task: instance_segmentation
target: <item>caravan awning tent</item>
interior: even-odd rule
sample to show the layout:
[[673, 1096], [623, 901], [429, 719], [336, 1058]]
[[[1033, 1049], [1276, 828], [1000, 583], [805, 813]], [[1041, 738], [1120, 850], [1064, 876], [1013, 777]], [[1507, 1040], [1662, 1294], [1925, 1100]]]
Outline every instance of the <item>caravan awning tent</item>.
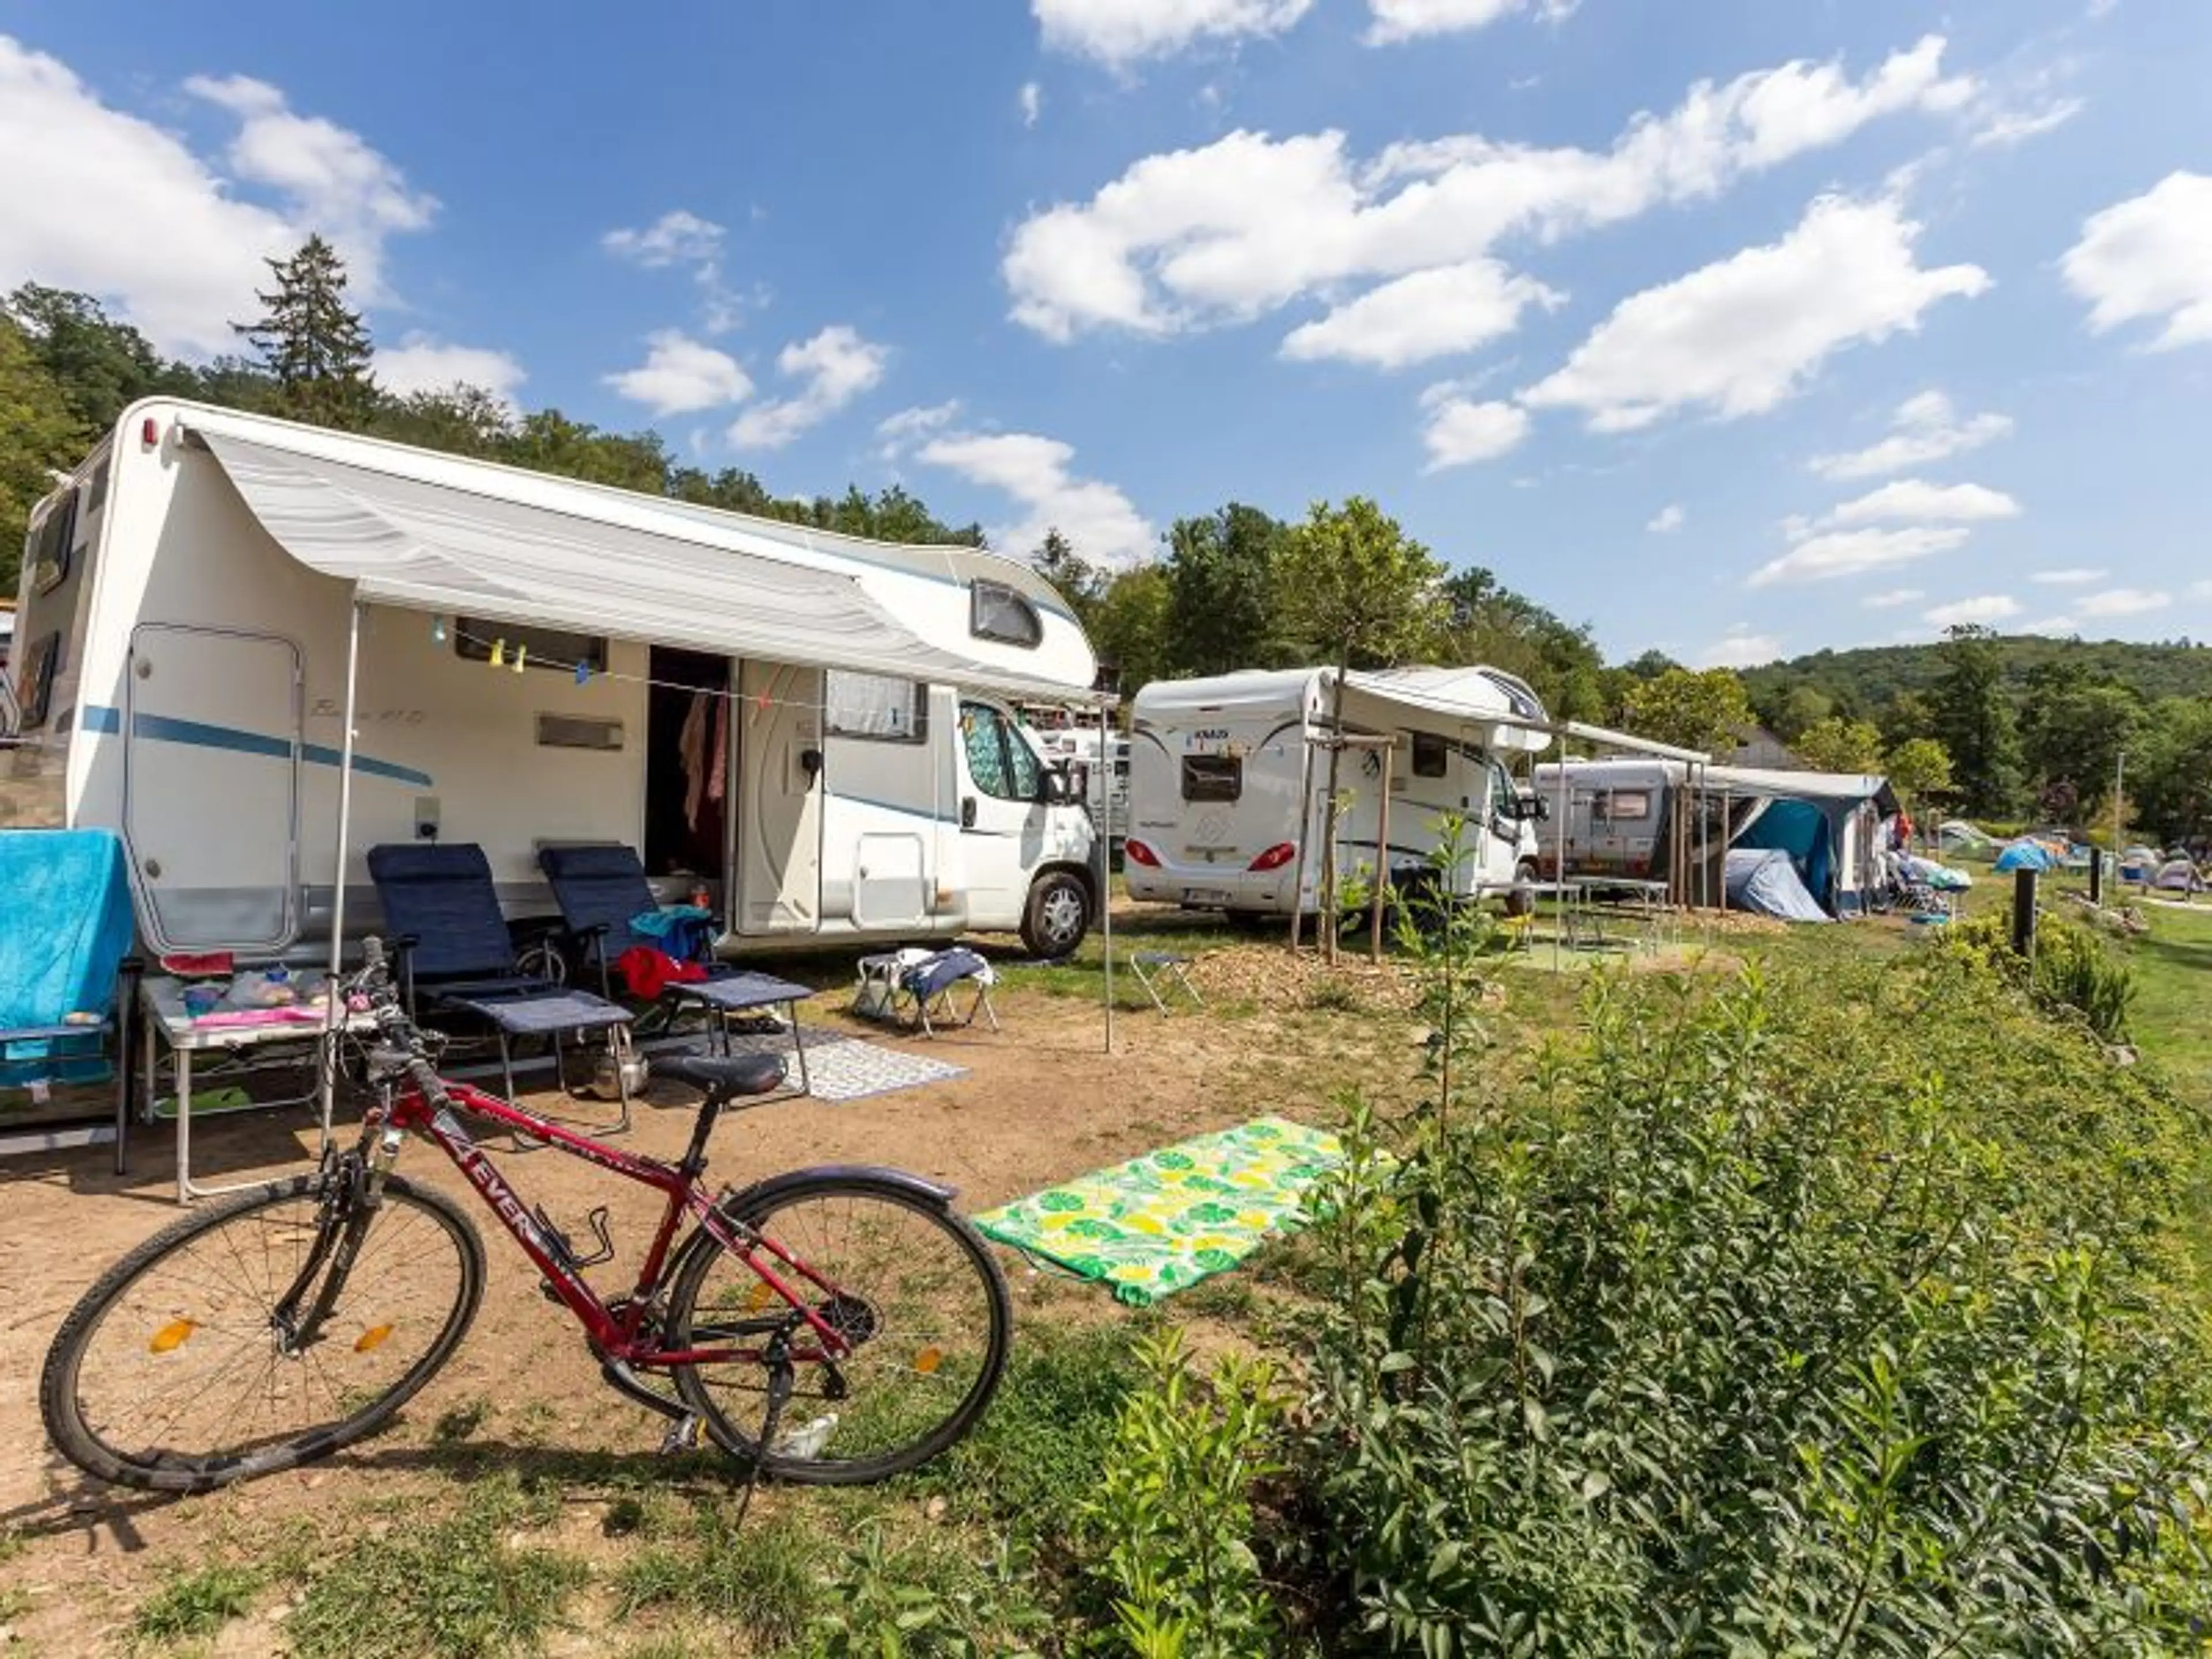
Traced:
[[[568, 495], [594, 502], [604, 494], [558, 480], [528, 480], [534, 500], [487, 494], [317, 453], [312, 434], [282, 447], [195, 421], [192, 434], [215, 455], [264, 529], [296, 560], [315, 571], [350, 583], [362, 601], [828, 668], [850, 668], [1062, 701], [1090, 691], [1097, 667], [1079, 629], [1054, 629], [1024, 667], [951, 648], [896, 615], [869, 589], [867, 569], [839, 549], [811, 558], [765, 536], [710, 529], [708, 516], [642, 495], [588, 518], [544, 502]], [[911, 583], [911, 567], [884, 570], [884, 583]], [[1015, 580], [1010, 561], [989, 559], [993, 576]], [[968, 599], [956, 599], [959, 633], [967, 634]]]

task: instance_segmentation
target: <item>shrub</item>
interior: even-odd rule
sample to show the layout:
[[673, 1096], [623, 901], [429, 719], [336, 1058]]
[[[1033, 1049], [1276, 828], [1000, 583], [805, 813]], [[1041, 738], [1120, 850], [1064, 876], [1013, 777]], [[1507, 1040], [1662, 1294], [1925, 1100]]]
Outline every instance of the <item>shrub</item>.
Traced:
[[2011, 951], [2012, 911], [2008, 904], [2004, 911], [1958, 923], [1942, 931], [1942, 945], [1950, 957], [1997, 974], [2014, 985], [2028, 989], [2047, 1010], [2075, 1012], [2103, 1042], [2116, 1043], [2124, 1041], [2136, 988], [2131, 969], [2113, 957], [2091, 928], [2047, 910], [2037, 915], [2032, 966]]
[[2083, 1034], [2037, 1019], [1989, 972], [1949, 962], [1711, 988], [1650, 975], [1598, 982], [1581, 1040], [1554, 1044], [1528, 1078], [1482, 1104], [1444, 1086], [1385, 1153], [1371, 1122], [1357, 1115], [1319, 1243], [1338, 1264], [1342, 1291], [1317, 1328], [1302, 1478], [1322, 1517], [1322, 1548], [1357, 1617], [1352, 1642], [1440, 1659], [1454, 1655], [2157, 1653], [2190, 1639], [2212, 1556], [2200, 1469], [2207, 1422], [2197, 1352], [2168, 1297], [2173, 1154], [2203, 1127], [2149, 1078], [2110, 1066]]

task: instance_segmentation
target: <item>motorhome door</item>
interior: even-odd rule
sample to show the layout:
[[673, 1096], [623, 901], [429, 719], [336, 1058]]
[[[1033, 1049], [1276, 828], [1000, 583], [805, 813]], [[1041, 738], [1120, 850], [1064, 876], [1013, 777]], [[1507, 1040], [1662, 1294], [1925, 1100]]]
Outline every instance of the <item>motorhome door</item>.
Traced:
[[153, 945], [161, 950], [275, 950], [289, 943], [295, 930], [302, 684], [301, 653], [292, 641], [267, 635], [147, 623], [134, 629], [125, 700], [125, 825]]
[[736, 927], [740, 935], [766, 935], [813, 932], [821, 917], [823, 802], [826, 787], [822, 671], [748, 660], [740, 665], [737, 702], [733, 710], [738, 770]]

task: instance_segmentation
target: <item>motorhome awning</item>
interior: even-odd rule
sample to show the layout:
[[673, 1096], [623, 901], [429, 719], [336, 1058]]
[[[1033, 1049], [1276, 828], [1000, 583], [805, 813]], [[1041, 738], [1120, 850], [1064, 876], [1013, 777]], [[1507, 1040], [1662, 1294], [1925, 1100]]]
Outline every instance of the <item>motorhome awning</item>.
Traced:
[[979, 662], [927, 643], [844, 574], [621, 525], [582, 520], [544, 507], [379, 472], [204, 429], [197, 434], [224, 469], [258, 521], [290, 556], [317, 572], [351, 583], [363, 601], [826, 668], [843, 668], [978, 687], [1060, 702], [1087, 697], [1088, 689]]

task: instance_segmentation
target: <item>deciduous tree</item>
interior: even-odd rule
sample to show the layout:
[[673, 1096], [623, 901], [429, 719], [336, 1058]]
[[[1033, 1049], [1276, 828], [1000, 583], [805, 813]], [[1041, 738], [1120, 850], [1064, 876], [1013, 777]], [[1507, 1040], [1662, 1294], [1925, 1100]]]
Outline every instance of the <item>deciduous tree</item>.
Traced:
[[1977, 815], [2002, 815], [2017, 800], [2018, 752], [2012, 708], [2002, 683], [2002, 667], [1991, 629], [1970, 623], [1948, 629], [1941, 652], [1943, 665], [1929, 700], [1934, 719], [1933, 732], [1950, 755], [1954, 779], [1965, 810]]
[[1640, 679], [1626, 689], [1621, 717], [1630, 732], [1660, 742], [1712, 753], [1728, 750], [1753, 721], [1753, 714], [1741, 680], [1734, 671], [1723, 668], [1697, 671], [1670, 665], [1651, 678]]
[[1806, 766], [1813, 769], [1844, 773], [1869, 773], [1879, 769], [1883, 751], [1880, 731], [1869, 722], [1850, 721], [1831, 714], [1802, 730], [1791, 742], [1791, 748]]

